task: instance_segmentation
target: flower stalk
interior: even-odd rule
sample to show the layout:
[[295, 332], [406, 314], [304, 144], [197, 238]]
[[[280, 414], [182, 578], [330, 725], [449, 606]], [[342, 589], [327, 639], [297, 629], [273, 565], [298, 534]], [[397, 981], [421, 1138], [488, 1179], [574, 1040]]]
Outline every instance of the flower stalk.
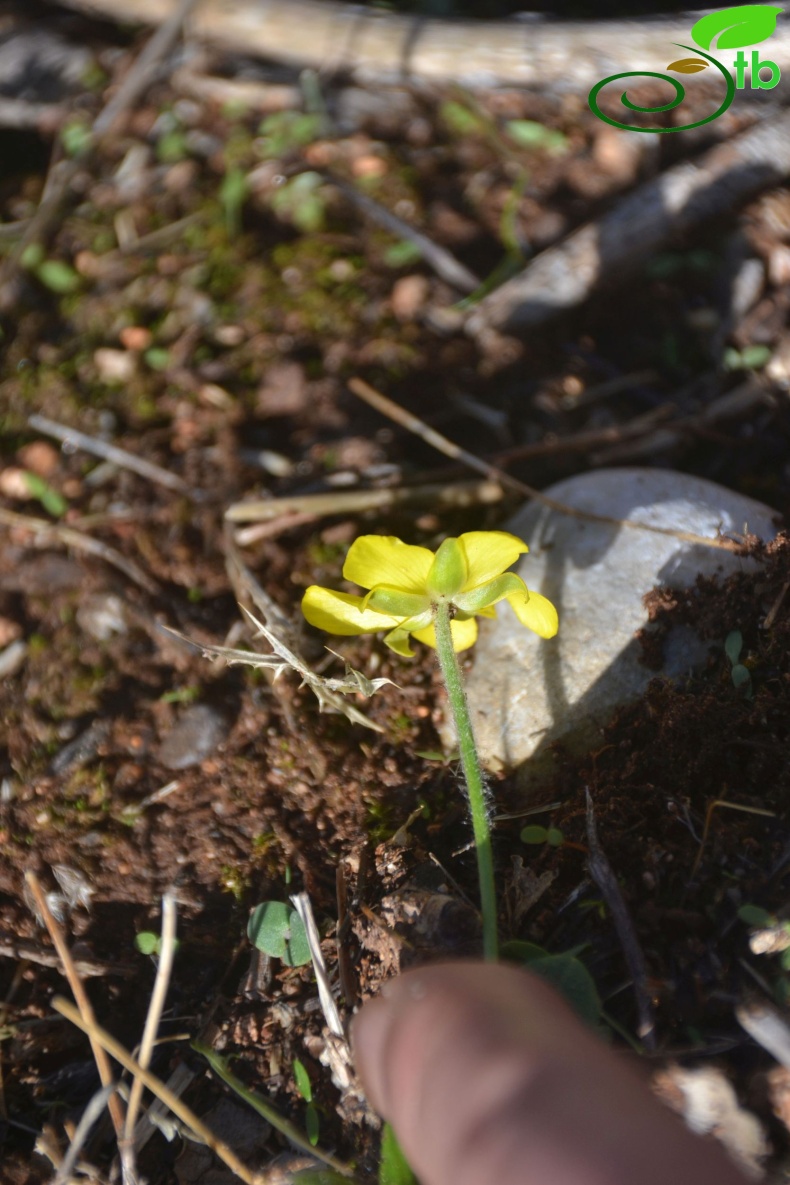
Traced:
[[343, 578], [369, 591], [363, 595], [333, 590], [314, 585], [306, 588], [301, 607], [309, 624], [333, 634], [354, 635], [386, 631], [384, 641], [397, 655], [412, 658], [411, 639], [436, 648], [457, 733], [473, 827], [480, 885], [484, 954], [487, 961], [495, 961], [498, 954], [497, 913], [491, 836], [486, 808], [484, 779], [474, 737], [457, 653], [471, 647], [477, 638], [477, 617], [495, 618], [497, 604], [506, 600], [522, 624], [547, 640], [556, 634], [558, 626], [557, 610], [545, 596], [528, 589], [521, 576], [507, 570], [529, 548], [520, 538], [501, 531], [475, 531], [445, 539], [435, 553], [424, 547], [407, 544], [393, 536], [360, 535], [350, 547], [343, 568]]
[[498, 957], [497, 907], [493, 862], [492, 844], [485, 799], [484, 779], [474, 737], [459, 661], [453, 645], [450, 624], [450, 606], [445, 600], [435, 605], [434, 620], [437, 654], [445, 685], [459, 743], [459, 752], [465, 780], [472, 822], [478, 870], [483, 930], [483, 954], [487, 961], [496, 961]]

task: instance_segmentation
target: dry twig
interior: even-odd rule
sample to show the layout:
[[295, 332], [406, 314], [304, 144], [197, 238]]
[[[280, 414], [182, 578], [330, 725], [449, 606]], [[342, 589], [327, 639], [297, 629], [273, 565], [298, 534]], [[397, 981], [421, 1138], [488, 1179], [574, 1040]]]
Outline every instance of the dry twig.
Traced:
[[647, 968], [641, 947], [618, 881], [599, 842], [592, 797], [586, 788], [587, 816], [588, 869], [593, 880], [601, 892], [609, 910], [631, 975], [639, 1020], [638, 1035], [648, 1049], [654, 1049], [656, 1040], [654, 1011], [648, 988]]
[[[79, 1019], [79, 1027], [86, 1031], [95, 1024], [93, 1009], [71, 955], [62, 930], [52, 914], [42, 887], [34, 872], [28, 871], [24, 877], [54, 945], [78, 1008], [73, 1010]], [[115, 1085], [109, 1060], [101, 1043], [89, 1034], [91, 1046], [103, 1088]], [[120, 1100], [113, 1092], [109, 1097], [107, 1104], [119, 1144], [123, 1136], [124, 1110]]]
[[117, 568], [146, 591], [155, 596], [159, 591], [157, 585], [142, 569], [115, 550], [102, 542], [71, 527], [0, 508], [0, 524], [32, 532], [35, 536], [38, 545], [47, 546], [54, 542], [97, 557]]
[[221, 1161], [247, 1185], [267, 1185], [265, 1175], [253, 1172], [244, 1165], [230, 1148], [213, 1134], [180, 1098], [167, 1088], [165, 1084], [148, 1070], [143, 1068], [116, 1039], [93, 1020], [88, 1021], [64, 998], [56, 996], [52, 1001], [52, 1007], [88, 1036], [92, 1043], [99, 1048], [104, 1056], [108, 1054], [131, 1074], [140, 1079], [145, 1087], [164, 1103], [177, 1118], [218, 1156]]
[[100, 440], [75, 428], [60, 424], [44, 416], [33, 414], [28, 419], [29, 426], [70, 446], [81, 449], [112, 463], [118, 467], [133, 471], [151, 481], [181, 493], [190, 494], [189, 487], [179, 476], [126, 450]]
[[726, 538], [711, 539], [691, 532], [597, 514], [575, 508], [554, 499], [479, 458], [456, 444], [359, 378], [351, 378], [348, 384], [350, 390], [368, 404], [416, 435], [445, 455], [461, 462], [490, 479], [557, 512], [590, 521], [670, 536], [686, 542], [731, 551], [739, 551], [740, 545]]

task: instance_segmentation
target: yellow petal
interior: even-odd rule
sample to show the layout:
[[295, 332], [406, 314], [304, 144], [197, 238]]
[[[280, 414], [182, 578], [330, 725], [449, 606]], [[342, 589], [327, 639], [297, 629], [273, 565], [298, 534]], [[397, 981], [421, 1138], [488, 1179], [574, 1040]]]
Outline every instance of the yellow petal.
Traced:
[[[475, 643], [478, 633], [477, 620], [473, 617], [465, 620], [456, 618], [451, 621], [451, 631], [454, 649], [457, 652], [470, 648]], [[414, 632], [413, 637], [432, 648], [436, 647], [435, 627], [431, 625], [423, 629]]]
[[327, 632], [340, 635], [352, 635], [373, 632], [383, 629], [390, 629], [401, 621], [400, 617], [382, 613], [362, 607], [363, 597], [338, 592], [318, 586], [309, 586], [305, 593], [302, 602], [302, 612], [308, 622], [312, 625]]
[[558, 616], [556, 608], [547, 598], [534, 591], [530, 590], [527, 602], [519, 593], [512, 593], [507, 599], [522, 624], [544, 638], [551, 638], [558, 632]]
[[462, 534], [459, 539], [467, 557], [468, 577], [464, 588], [472, 589], [498, 576], [513, 564], [520, 555], [528, 551], [528, 546], [514, 535], [499, 531], [476, 531]]
[[429, 549], [406, 544], [396, 537], [379, 535], [365, 535], [357, 538], [350, 547], [343, 569], [343, 576], [364, 588], [370, 589], [377, 585], [384, 585], [410, 592], [425, 592], [428, 574], [435, 556]]

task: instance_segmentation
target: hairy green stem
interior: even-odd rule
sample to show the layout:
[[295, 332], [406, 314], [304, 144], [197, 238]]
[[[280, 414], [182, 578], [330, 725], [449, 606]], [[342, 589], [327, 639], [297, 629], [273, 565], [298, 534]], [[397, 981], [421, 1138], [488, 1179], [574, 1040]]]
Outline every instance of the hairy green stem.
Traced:
[[473, 733], [459, 662], [453, 646], [448, 602], [443, 601], [434, 607], [434, 619], [437, 653], [445, 684], [458, 738], [462, 766], [465, 778], [472, 821], [478, 869], [483, 927], [483, 940], [484, 956], [487, 961], [496, 961], [498, 956], [497, 913], [491, 837], [486, 810], [483, 775]]

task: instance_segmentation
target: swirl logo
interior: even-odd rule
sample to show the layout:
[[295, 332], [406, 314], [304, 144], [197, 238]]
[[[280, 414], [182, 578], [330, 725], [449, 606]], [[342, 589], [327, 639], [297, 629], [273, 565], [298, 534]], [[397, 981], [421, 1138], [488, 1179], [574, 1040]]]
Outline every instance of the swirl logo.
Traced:
[[[736, 90], [749, 89], [772, 89], [780, 81], [780, 70], [776, 63], [767, 59], [760, 60], [758, 51], [752, 49], [749, 61], [742, 48], [767, 40], [775, 30], [777, 18], [783, 9], [770, 5], [741, 5], [710, 13], [698, 20], [691, 29], [691, 36], [697, 46], [678, 45], [696, 56], [674, 60], [665, 68], [678, 74], [696, 74], [712, 66], [720, 72], [725, 84], [725, 94], [718, 108], [706, 117], [688, 123], [662, 127], [649, 127], [614, 118], [604, 113], [599, 106], [599, 96], [602, 90], [611, 83], [630, 78], [655, 79], [669, 83], [675, 91], [674, 97], [667, 103], [644, 107], [631, 101], [625, 89], [620, 96], [621, 104], [630, 111], [641, 114], [655, 115], [673, 110], [682, 104], [686, 96], [685, 88], [679, 80], [666, 73], [647, 70], [626, 71], [607, 77], [593, 86], [588, 97], [589, 107], [599, 119], [622, 130], [650, 133], [672, 133], [696, 128], [713, 121], [725, 112], [733, 102]], [[696, 47], [711, 49], [714, 43], [717, 51], [737, 48], [738, 52], [730, 66]], [[764, 71], [770, 71], [770, 77], [764, 77]]]

